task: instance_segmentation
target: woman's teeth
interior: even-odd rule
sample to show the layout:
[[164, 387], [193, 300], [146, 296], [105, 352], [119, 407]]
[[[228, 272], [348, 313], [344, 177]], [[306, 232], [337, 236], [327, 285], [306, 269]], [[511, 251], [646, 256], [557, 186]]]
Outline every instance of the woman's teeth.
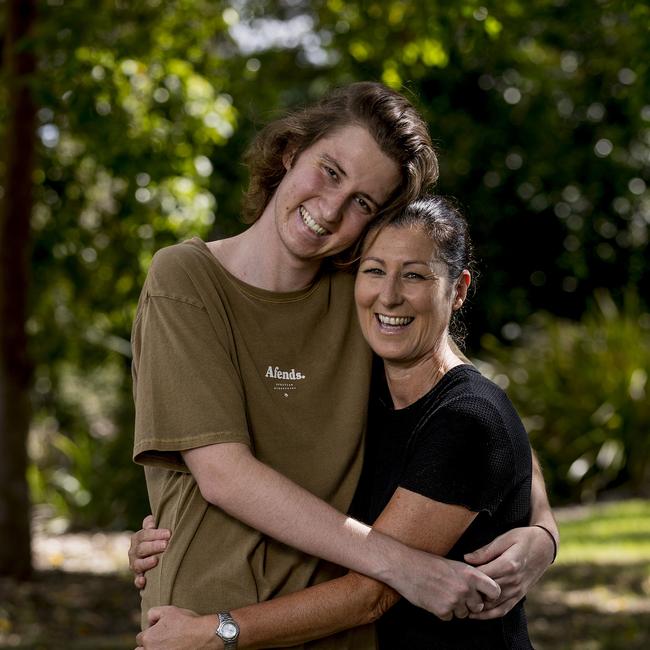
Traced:
[[392, 317], [381, 314], [377, 314], [378, 320], [382, 325], [397, 326], [404, 326], [408, 324], [413, 321], [413, 317]]
[[328, 231], [322, 227], [313, 219], [309, 213], [304, 207], [300, 206], [299, 210], [302, 219], [306, 226], [313, 232], [319, 236], [323, 236], [329, 233]]

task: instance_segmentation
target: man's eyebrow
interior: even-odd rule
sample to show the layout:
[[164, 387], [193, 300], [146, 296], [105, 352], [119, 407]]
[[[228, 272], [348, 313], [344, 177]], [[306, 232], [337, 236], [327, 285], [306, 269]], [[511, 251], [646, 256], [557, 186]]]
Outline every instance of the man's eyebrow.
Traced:
[[347, 178], [347, 173], [338, 161], [329, 155], [324, 153], [321, 157], [323, 161], [335, 168], [341, 175]]
[[[336, 169], [342, 176], [347, 178], [347, 174], [345, 170], [337, 160], [327, 154], [322, 154], [321, 159], [326, 163], [330, 165]], [[364, 192], [360, 192], [359, 195], [372, 204], [376, 211], [379, 207], [381, 203], [368, 194]]]

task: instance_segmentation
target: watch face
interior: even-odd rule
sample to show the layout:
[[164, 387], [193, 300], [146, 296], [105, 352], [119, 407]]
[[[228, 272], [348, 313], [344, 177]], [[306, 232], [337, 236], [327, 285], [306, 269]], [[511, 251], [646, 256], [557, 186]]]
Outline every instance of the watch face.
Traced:
[[235, 638], [237, 635], [237, 629], [235, 625], [231, 623], [225, 623], [221, 629], [221, 633], [224, 639], [229, 640]]

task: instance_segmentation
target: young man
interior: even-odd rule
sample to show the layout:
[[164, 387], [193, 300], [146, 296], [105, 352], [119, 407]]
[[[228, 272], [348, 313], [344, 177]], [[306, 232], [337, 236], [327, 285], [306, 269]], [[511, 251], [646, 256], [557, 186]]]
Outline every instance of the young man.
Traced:
[[[155, 605], [172, 604], [201, 612], [221, 611], [290, 593], [340, 574], [339, 564], [389, 584], [410, 601], [444, 617], [482, 611], [484, 597], [495, 600], [494, 615], [523, 594], [518, 583], [535, 581], [551, 559], [550, 542], [539, 528], [519, 529], [517, 535], [495, 541], [497, 552], [510, 548], [506, 557], [485, 568], [504, 585], [501, 601], [498, 586], [486, 573], [412, 549], [343, 515], [350, 505], [361, 468], [371, 357], [355, 322], [351, 276], [326, 269], [323, 262], [344, 252], [359, 239], [371, 219], [407, 204], [437, 179], [437, 163], [425, 125], [413, 107], [401, 96], [378, 84], [362, 83], [342, 88], [312, 107], [271, 124], [260, 135], [248, 153], [252, 181], [244, 211], [257, 220], [240, 236], [207, 244], [195, 239], [157, 253], [143, 290], [133, 332], [136, 421], [134, 459], [144, 464], [152, 508], [157, 525], [174, 533], [156, 568], [148, 572], [142, 614]], [[373, 648], [372, 629], [361, 628], [310, 644], [310, 648]], [[542, 485], [537, 483], [533, 522], [554, 527]], [[214, 629], [229, 649], [237, 646], [228, 636], [237, 625], [223, 626]], [[529, 567], [525, 572], [511, 570], [518, 563]]]

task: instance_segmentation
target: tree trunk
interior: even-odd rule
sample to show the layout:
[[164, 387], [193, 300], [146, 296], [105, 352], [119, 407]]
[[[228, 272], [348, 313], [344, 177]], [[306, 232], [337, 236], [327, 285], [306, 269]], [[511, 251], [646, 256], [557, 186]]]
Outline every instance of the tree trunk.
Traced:
[[30, 218], [32, 203], [32, 178], [34, 154], [35, 106], [30, 86], [35, 74], [35, 58], [32, 46], [25, 43], [35, 19], [35, 0], [10, 0], [7, 4], [4, 63], [8, 117], [5, 127], [4, 150], [3, 196], [0, 200], [0, 574], [22, 579], [29, 577], [32, 567], [31, 558], [29, 498], [26, 477], [27, 458], [26, 443], [30, 417], [29, 392], [31, 369], [27, 354], [26, 321], [30, 250]]

